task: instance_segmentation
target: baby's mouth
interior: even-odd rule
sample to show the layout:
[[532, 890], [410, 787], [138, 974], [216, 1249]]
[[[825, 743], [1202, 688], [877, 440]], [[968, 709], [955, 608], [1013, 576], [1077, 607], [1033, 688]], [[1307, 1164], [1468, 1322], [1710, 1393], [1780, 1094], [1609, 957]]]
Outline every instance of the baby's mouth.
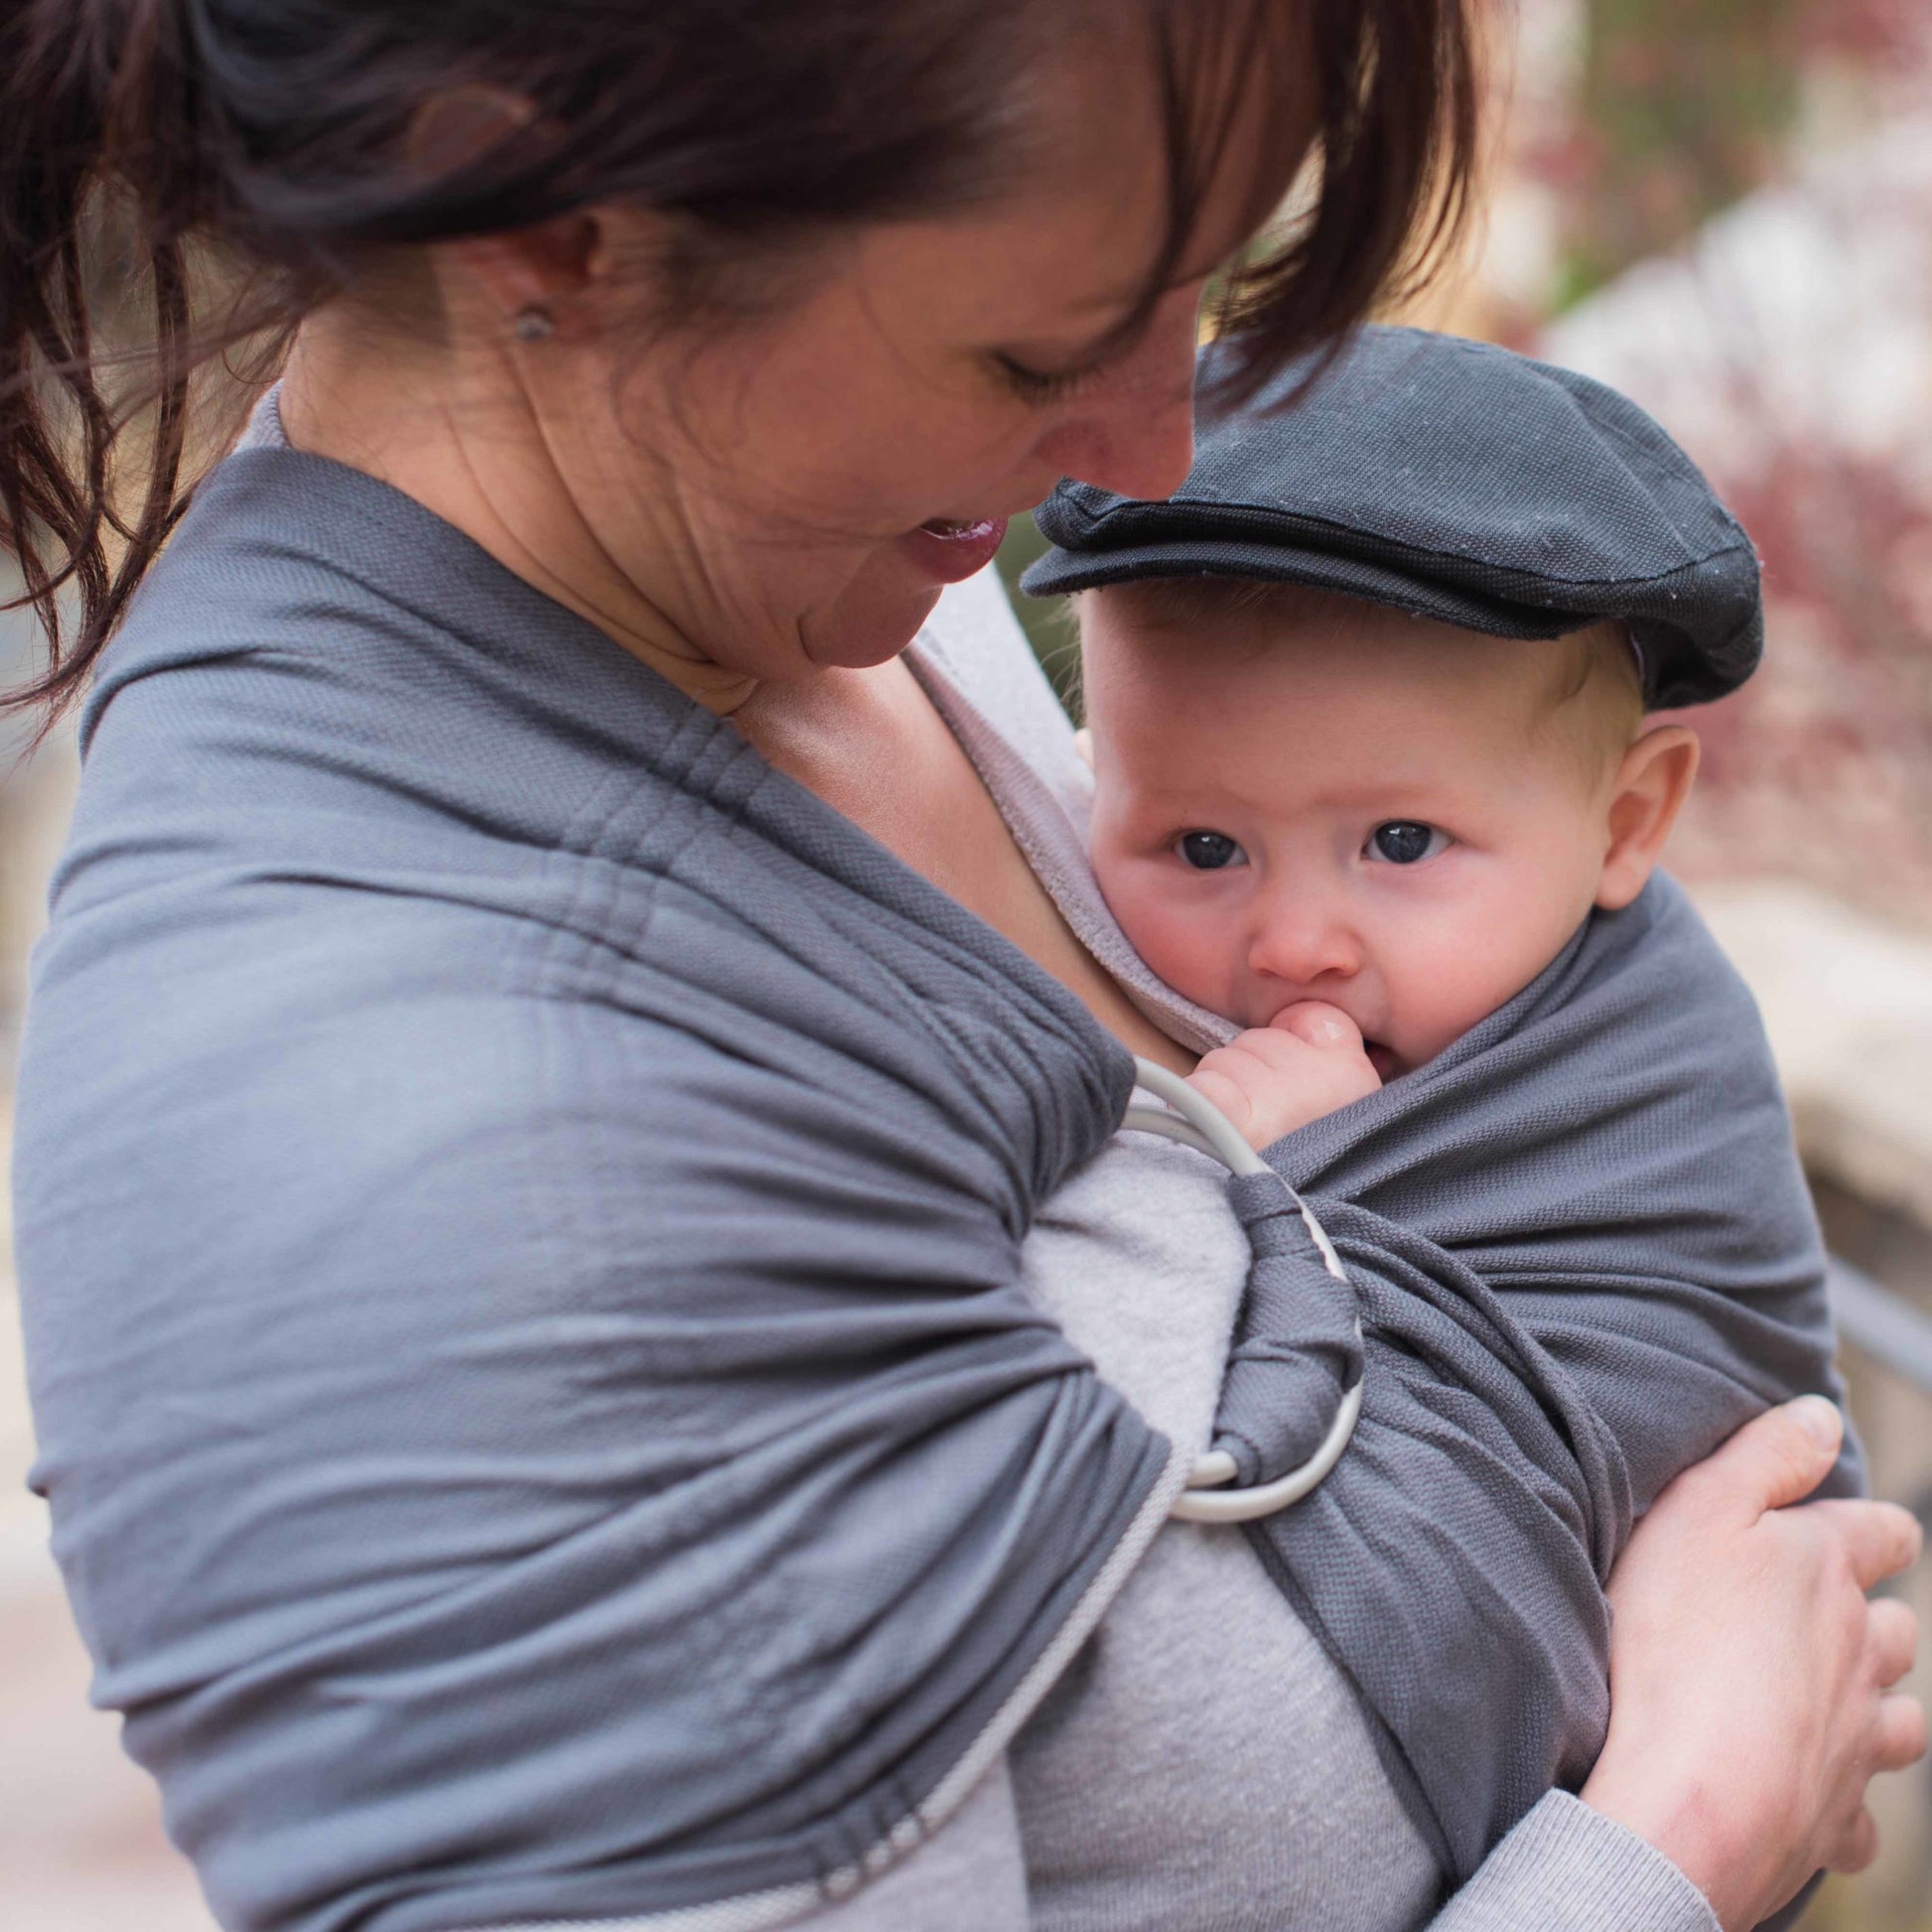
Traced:
[[1364, 1040], [1364, 1050], [1366, 1055], [1381, 1081], [1385, 1084], [1399, 1075], [1402, 1069], [1399, 1061], [1392, 1049], [1379, 1041]]

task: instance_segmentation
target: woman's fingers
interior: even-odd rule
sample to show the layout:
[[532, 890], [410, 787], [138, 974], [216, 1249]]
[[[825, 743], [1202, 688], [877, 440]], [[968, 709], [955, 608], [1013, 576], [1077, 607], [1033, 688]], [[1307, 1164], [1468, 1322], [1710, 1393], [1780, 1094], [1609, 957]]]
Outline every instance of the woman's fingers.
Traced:
[[1864, 1869], [1873, 1862], [1878, 1849], [1878, 1835], [1875, 1822], [1868, 1808], [1862, 1808], [1840, 1837], [1826, 1863], [1829, 1869], [1843, 1873], [1854, 1873]]
[[1844, 1423], [1836, 1407], [1820, 1396], [1807, 1396], [1769, 1411], [1737, 1431], [1711, 1456], [1688, 1471], [1673, 1485], [1731, 1516], [1743, 1510], [1745, 1521], [1753, 1521], [1766, 1511], [1800, 1502], [1814, 1490], [1832, 1466], [1843, 1439]]
[[1873, 1747], [1874, 1769], [1889, 1771], [1904, 1769], [1925, 1755], [1927, 1747], [1927, 1722], [1924, 1708], [1916, 1697], [1894, 1694], [1882, 1699], [1879, 1704]]
[[1914, 1515], [1896, 1504], [1875, 1501], [1829, 1499], [1814, 1505], [1819, 1521], [1828, 1524], [1843, 1543], [1860, 1587], [1868, 1589], [1884, 1579], [1909, 1568], [1919, 1558], [1923, 1534]]
[[1903, 1601], [1867, 1599], [1870, 1585], [1913, 1562], [1920, 1534], [1910, 1514], [1885, 1503], [1828, 1501], [1798, 1507], [1830, 1470], [1843, 1439], [1843, 1421], [1829, 1403], [1808, 1398], [1767, 1413], [1670, 1485], [1636, 1529], [1610, 1580], [1612, 1711], [1608, 1738], [1582, 1796], [1647, 1839], [1704, 1890], [1725, 1926], [1750, 1926], [1770, 1915], [1820, 1866], [1861, 1869], [1876, 1852], [1876, 1830], [1862, 1810], [1870, 1777], [1911, 1764], [1926, 1751], [1927, 1717], [1914, 1698], [1887, 1690], [1912, 1664], [1915, 1620]]
[[1915, 1658], [1917, 1643], [1917, 1619], [1907, 1604], [1891, 1599], [1880, 1599], [1869, 1606], [1868, 1616], [1869, 1646], [1878, 1685], [1887, 1689], [1897, 1683], [1909, 1670]]

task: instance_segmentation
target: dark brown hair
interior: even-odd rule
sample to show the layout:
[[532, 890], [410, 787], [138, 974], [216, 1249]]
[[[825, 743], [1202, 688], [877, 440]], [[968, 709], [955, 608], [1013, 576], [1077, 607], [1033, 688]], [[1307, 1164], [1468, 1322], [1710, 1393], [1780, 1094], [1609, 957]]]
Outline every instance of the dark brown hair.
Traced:
[[[1283, 247], [1232, 270], [1220, 291], [1224, 328], [1243, 344], [1234, 388], [1342, 331], [1455, 229], [1465, 202], [1475, 136], [1468, 0], [9, 0], [0, 27], [0, 546], [14, 553], [50, 642], [47, 672], [9, 702], [58, 708], [74, 696], [193, 491], [197, 375], [245, 341], [268, 371], [303, 314], [352, 283], [384, 250], [528, 225], [599, 201], [627, 200], [680, 215], [709, 258], [737, 259], [820, 225], [938, 210], [988, 191], [1010, 166], [1032, 72], [1101, 8], [1140, 8], [1149, 28], [1170, 124], [1169, 241], [1147, 277], [1150, 302], [1183, 250], [1232, 106], [1205, 98], [1265, 59], [1312, 102], [1318, 193]], [[421, 154], [424, 107], [466, 93], [528, 107], [440, 168]]]

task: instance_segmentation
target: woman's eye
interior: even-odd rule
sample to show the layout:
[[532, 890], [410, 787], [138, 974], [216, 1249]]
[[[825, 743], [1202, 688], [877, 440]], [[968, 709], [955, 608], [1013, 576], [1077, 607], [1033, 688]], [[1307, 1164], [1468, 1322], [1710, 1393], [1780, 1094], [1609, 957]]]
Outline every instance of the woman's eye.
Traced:
[[1225, 835], [1210, 831], [1191, 831], [1181, 835], [1173, 848], [1189, 868], [1205, 871], [1219, 870], [1245, 861], [1246, 855], [1238, 843]]
[[1438, 829], [1423, 823], [1410, 821], [1391, 821], [1378, 826], [1370, 836], [1365, 855], [1398, 865], [1412, 865], [1438, 854], [1449, 842], [1447, 836]]
[[1116, 357], [1113, 352], [1105, 353], [1080, 365], [1056, 370], [1038, 369], [1003, 352], [994, 352], [993, 363], [1010, 388], [1029, 403], [1043, 405], [1070, 397], [1103, 374]]

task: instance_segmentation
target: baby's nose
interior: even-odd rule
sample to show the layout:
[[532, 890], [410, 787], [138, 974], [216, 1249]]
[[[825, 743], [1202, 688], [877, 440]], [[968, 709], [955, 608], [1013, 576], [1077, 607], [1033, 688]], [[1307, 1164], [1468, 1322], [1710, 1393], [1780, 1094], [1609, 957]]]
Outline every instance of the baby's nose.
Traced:
[[1358, 936], [1348, 922], [1306, 906], [1286, 908], [1264, 923], [1253, 935], [1248, 960], [1250, 971], [1303, 989], [1351, 977], [1361, 970], [1364, 955]]

